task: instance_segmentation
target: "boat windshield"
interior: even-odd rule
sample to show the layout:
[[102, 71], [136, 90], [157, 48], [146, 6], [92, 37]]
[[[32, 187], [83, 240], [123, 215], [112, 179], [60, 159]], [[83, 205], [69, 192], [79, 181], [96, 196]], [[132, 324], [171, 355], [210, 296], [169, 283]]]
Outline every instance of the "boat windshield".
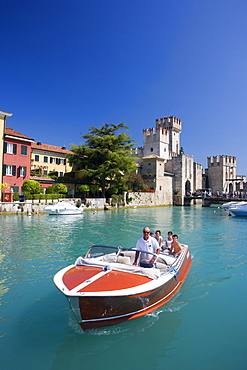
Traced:
[[92, 246], [91, 246], [85, 256], [87, 258], [93, 258], [102, 256], [107, 254], [118, 253], [120, 247], [109, 246], [99, 245], [94, 245]]

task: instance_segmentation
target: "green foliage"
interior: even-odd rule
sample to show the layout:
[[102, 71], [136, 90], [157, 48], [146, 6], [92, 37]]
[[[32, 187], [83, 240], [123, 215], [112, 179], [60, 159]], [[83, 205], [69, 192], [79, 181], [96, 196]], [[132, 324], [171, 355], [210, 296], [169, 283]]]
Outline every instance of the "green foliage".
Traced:
[[46, 188], [46, 194], [54, 194], [55, 193], [54, 188], [54, 186], [50, 186]]
[[85, 185], [81, 185], [79, 188], [79, 192], [89, 192], [90, 190], [90, 189], [89, 185], [83, 184]]
[[88, 134], [81, 136], [85, 140], [85, 144], [81, 146], [72, 145], [72, 150], [76, 155], [68, 155], [70, 161], [78, 170], [82, 170], [83, 178], [89, 182], [93, 180], [101, 186], [102, 190], [102, 196], [105, 197], [105, 192], [106, 188], [112, 185], [121, 182], [125, 174], [129, 174], [136, 168], [135, 163], [135, 158], [130, 157], [131, 149], [135, 143], [130, 138], [130, 136], [123, 132], [116, 134], [117, 131], [129, 128], [122, 123], [117, 125], [113, 124], [104, 124], [101, 128], [91, 127]]
[[32, 194], [38, 194], [43, 193], [43, 189], [39, 183], [40, 182], [38, 182], [34, 180], [25, 180], [23, 183], [22, 188], [22, 192], [28, 192]]
[[118, 195], [114, 194], [112, 195], [111, 206], [115, 207], [113, 206], [118, 206], [118, 207], [122, 205], [124, 205], [124, 196], [122, 195]]
[[51, 199], [56, 199], [65, 198], [65, 195], [63, 194], [31, 194], [27, 192], [25, 192], [24, 195], [24, 199], [27, 200], [37, 200], [46, 199], [44, 200]]
[[19, 199], [19, 197], [20, 193], [18, 192], [14, 192], [13, 196], [13, 200], [16, 201], [20, 200]]
[[58, 183], [52, 186], [55, 193], [64, 194], [66, 194], [68, 191], [67, 185]]
[[49, 177], [54, 178], [56, 179], [58, 176], [58, 171], [50, 171], [48, 174]]
[[141, 190], [145, 190], [147, 187], [141, 175], [139, 174], [133, 173], [129, 175], [126, 180], [128, 187], [129, 190], [136, 191]]
[[99, 185], [93, 184], [94, 185], [90, 185], [90, 191], [93, 193], [97, 192], [98, 190], [99, 192]]

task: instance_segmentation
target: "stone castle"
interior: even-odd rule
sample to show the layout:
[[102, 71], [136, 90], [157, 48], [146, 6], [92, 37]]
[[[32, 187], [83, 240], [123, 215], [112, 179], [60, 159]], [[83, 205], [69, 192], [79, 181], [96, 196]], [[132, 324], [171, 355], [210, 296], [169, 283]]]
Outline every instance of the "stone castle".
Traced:
[[134, 155], [139, 158], [138, 165], [138, 172], [146, 182], [149, 189], [154, 190], [155, 194], [154, 201], [155, 205], [162, 204], [184, 205], [184, 196], [191, 193], [197, 189], [202, 187], [202, 165], [193, 161], [193, 157], [185, 154], [180, 146], [180, 135], [182, 131], [182, 121], [174, 116], [170, 116], [156, 120], [156, 128], [143, 129], [143, 139], [144, 147], [136, 148]]

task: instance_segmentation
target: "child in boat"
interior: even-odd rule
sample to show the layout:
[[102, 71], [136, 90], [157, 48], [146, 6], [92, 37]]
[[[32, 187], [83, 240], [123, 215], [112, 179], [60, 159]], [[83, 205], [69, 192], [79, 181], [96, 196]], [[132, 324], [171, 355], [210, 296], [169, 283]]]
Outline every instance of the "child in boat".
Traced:
[[181, 253], [183, 249], [181, 244], [178, 241], [178, 237], [177, 235], [173, 235], [172, 238], [173, 239], [171, 244], [171, 248], [170, 249], [169, 254], [175, 256], [173, 257], [178, 257]]
[[164, 250], [166, 249], [170, 250], [172, 241], [173, 241], [172, 236], [173, 235], [172, 231], [169, 231], [166, 238], [165, 237], [165, 242], [162, 249]]

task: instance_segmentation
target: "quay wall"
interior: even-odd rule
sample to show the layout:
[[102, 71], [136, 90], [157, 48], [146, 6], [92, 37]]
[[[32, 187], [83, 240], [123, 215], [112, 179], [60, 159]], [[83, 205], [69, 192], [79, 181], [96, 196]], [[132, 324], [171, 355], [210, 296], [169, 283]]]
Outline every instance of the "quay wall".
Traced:
[[170, 195], [167, 200], [163, 197], [160, 197], [158, 192], [132, 192], [128, 194], [128, 198], [132, 200], [127, 204], [132, 207], [135, 206], [155, 206], [168, 205], [172, 205], [172, 201]]
[[[0, 202], [0, 214], [10, 213], [14, 213], [19, 214], [32, 212], [30, 213], [40, 213], [44, 212], [44, 208], [48, 205], [52, 204], [56, 204], [59, 201], [63, 201], [66, 199], [62, 198], [64, 199], [48, 200], [27, 200], [23, 202]], [[78, 198], [72, 198], [74, 199], [70, 199], [66, 200], [70, 203], [75, 204], [82, 199]]]

